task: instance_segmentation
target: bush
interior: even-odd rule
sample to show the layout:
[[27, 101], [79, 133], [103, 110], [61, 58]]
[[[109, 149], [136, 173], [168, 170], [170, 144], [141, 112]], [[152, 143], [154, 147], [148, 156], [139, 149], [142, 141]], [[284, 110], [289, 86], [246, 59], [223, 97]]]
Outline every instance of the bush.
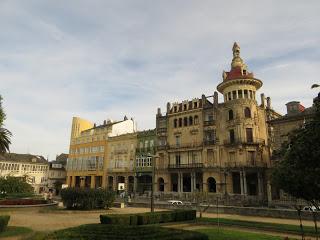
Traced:
[[26, 182], [26, 178], [21, 177], [17, 177], [7, 176], [6, 178], [2, 177], [0, 177], [0, 198], [5, 198], [9, 195], [13, 195], [18, 194], [16, 195], [23, 194], [29, 194], [27, 195], [33, 194], [34, 190], [32, 186], [28, 183]]
[[152, 212], [137, 214], [132, 214], [104, 215], [100, 215], [100, 222], [103, 224], [111, 224], [132, 225], [141, 225], [154, 224], [171, 222], [182, 221], [192, 220], [196, 219], [196, 211], [194, 210], [178, 210], [176, 211], [172, 211]]
[[81, 210], [99, 209], [108, 208], [112, 206], [113, 203], [115, 198], [115, 194], [114, 193], [104, 189], [99, 189], [79, 188], [66, 188], [61, 190], [61, 197], [63, 202], [67, 209], [83, 209]]
[[109, 215], [100, 215], [100, 221], [102, 224], [106, 224], [123, 225], [137, 225], [138, 223], [138, 219], [137, 215], [129, 214], [111, 214]]
[[6, 228], [8, 224], [10, 217], [11, 216], [5, 215], [1, 216], [0, 217], [0, 233], [4, 231]]
[[106, 239], [111, 240], [117, 239], [118, 240], [160, 240], [208, 240], [208, 237], [204, 234], [196, 232], [190, 231], [167, 228], [156, 226], [140, 226], [118, 225], [87, 224], [89, 225], [83, 225], [73, 228], [56, 231], [42, 238], [39, 238], [39, 240], [58, 240], [62, 239], [67, 240], [79, 239], [86, 240]]

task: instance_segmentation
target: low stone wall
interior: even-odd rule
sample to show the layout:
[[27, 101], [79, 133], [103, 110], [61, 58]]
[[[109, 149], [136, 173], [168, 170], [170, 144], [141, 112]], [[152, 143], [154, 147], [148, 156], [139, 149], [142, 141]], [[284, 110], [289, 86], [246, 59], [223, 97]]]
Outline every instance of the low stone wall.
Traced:
[[[296, 210], [286, 209], [261, 208], [253, 207], [249, 207], [227, 206], [220, 206], [217, 208], [217, 206], [211, 206], [205, 211], [208, 213], [217, 213], [217, 209], [220, 213], [228, 214], [232, 214], [248, 216], [270, 217], [277, 218], [294, 219], [298, 219], [298, 215]], [[166, 209], [189, 208], [195, 209], [196, 207], [192, 205], [188, 206], [175, 206], [171, 204], [163, 203], [161, 204], [155, 204], [155, 208]], [[307, 220], [313, 220], [311, 212], [302, 211], [302, 219]], [[129, 203], [129, 206], [140, 207], [150, 207], [150, 203], [144, 203]]]

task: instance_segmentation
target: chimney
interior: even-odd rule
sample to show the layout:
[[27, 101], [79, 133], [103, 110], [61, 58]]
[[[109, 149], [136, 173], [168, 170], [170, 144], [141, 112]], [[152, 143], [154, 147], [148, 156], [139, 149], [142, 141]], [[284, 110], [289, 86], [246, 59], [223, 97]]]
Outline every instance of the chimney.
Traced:
[[271, 109], [271, 98], [269, 97], [266, 98], [267, 102], [267, 108], [270, 109]]
[[213, 96], [214, 100], [214, 106], [218, 106], [218, 93], [216, 90], [214, 93], [214, 98]]
[[103, 123], [103, 125], [106, 125], [106, 120], [104, 120]]
[[157, 115], [160, 116], [161, 116], [161, 108], [158, 108], [157, 111]]
[[204, 105], [206, 101], [206, 98], [204, 94], [202, 94], [201, 98], [202, 96], [202, 105]]
[[261, 105], [264, 109], [265, 107], [265, 97], [264, 93], [261, 93], [260, 97], [261, 95]]
[[171, 105], [169, 101], [167, 104], [167, 114], [171, 112], [170, 111]]
[[93, 127], [95, 128], [96, 127], [96, 123], [94, 123]]

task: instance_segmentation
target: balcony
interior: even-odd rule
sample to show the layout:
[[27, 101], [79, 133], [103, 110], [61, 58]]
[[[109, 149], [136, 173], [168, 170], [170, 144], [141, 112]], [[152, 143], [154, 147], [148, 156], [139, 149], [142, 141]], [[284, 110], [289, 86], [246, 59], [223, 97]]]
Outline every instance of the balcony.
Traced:
[[167, 128], [157, 128], [157, 130], [156, 130], [158, 135], [166, 135], [167, 133]]
[[265, 168], [267, 167], [267, 163], [263, 162], [249, 161], [245, 162], [226, 162], [225, 165], [226, 167], [231, 168], [245, 168], [243, 167], [250, 168]]
[[229, 140], [231, 139], [225, 140], [224, 141], [224, 145], [228, 146], [243, 145], [265, 145], [265, 140], [263, 139], [256, 138], [249, 141], [238, 139], [236, 139], [232, 141]]
[[206, 146], [215, 145], [215, 140], [204, 140], [204, 146]]
[[211, 126], [215, 125], [215, 120], [208, 120], [203, 122], [204, 126]]
[[168, 147], [168, 145], [158, 145], [157, 148], [157, 150], [166, 150]]
[[190, 163], [186, 164], [170, 164], [168, 165], [168, 169], [186, 169], [199, 168], [203, 168], [203, 163]]
[[189, 148], [194, 148], [201, 147], [203, 146], [202, 142], [194, 142], [192, 143], [177, 144], [173, 144], [169, 145], [169, 149], [174, 149]]

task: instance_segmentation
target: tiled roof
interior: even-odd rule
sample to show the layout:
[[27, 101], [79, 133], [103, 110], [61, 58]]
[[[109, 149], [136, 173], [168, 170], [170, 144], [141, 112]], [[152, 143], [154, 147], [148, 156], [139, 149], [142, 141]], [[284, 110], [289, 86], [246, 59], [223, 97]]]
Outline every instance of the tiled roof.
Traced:
[[254, 77], [253, 73], [247, 72], [245, 73], [247, 74], [242, 74], [241, 68], [239, 67], [234, 67], [236, 68], [232, 68], [230, 72], [226, 72], [226, 76], [227, 75], [225, 80], [239, 79], [243, 79], [254, 78]]
[[46, 159], [42, 156], [27, 154], [8, 153], [7, 153], [0, 155], [0, 161], [4, 161], [19, 162], [36, 163], [48, 163]]

